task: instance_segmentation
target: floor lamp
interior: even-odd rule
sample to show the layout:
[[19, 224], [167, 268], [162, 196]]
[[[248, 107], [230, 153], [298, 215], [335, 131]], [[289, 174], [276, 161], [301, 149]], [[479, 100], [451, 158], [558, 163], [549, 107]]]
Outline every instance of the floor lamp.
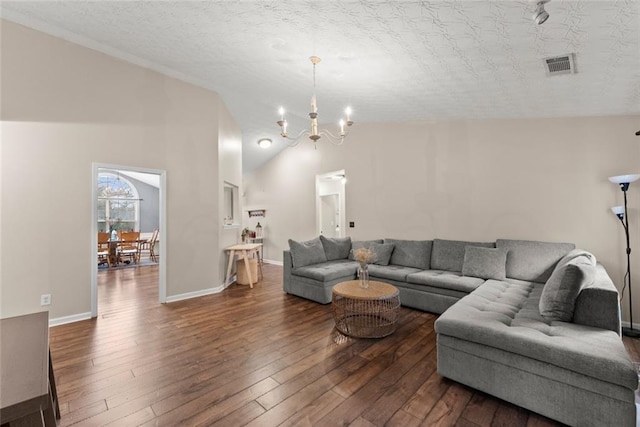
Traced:
[[630, 255], [631, 251], [630, 246], [629, 230], [627, 204], [627, 191], [631, 182], [637, 181], [640, 177], [640, 174], [631, 174], [611, 177], [610, 176], [609, 181], [619, 185], [624, 195], [624, 205], [611, 208], [612, 212], [618, 217], [625, 231], [626, 243], [627, 268], [624, 278], [624, 286], [628, 286], [629, 304], [629, 313], [630, 323], [628, 328], [624, 327], [622, 329], [623, 335], [636, 338], [640, 336], [640, 330], [633, 328], [632, 294], [630, 263]]

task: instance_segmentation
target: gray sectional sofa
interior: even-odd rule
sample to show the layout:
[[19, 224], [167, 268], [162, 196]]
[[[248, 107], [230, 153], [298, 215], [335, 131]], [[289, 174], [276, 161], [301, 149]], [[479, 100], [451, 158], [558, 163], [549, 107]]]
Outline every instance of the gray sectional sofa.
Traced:
[[330, 302], [332, 286], [343, 281], [355, 279], [358, 265], [353, 259], [352, 250], [366, 246], [374, 252], [375, 260], [369, 267], [370, 279], [394, 284], [399, 290], [402, 305], [440, 314], [435, 324], [437, 334], [438, 372], [444, 376], [569, 425], [590, 426], [636, 426], [635, 392], [639, 378], [621, 340], [619, 295], [603, 266], [590, 253], [575, 248], [574, 244], [501, 239], [494, 242], [470, 242], [438, 239], [421, 241], [390, 239], [356, 242], [349, 239], [328, 239], [321, 237], [306, 242], [290, 241], [290, 250], [284, 252], [283, 286], [285, 292], [326, 304]]

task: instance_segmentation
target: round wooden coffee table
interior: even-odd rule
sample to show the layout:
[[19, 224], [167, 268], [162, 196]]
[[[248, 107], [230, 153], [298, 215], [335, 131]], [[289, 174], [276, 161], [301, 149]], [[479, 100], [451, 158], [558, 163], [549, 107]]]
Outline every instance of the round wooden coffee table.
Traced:
[[395, 331], [400, 307], [399, 290], [395, 287], [386, 283], [374, 281], [369, 281], [369, 288], [362, 288], [359, 281], [355, 280], [340, 283], [334, 286], [332, 293], [332, 304], [335, 323], [337, 330], [348, 336], [362, 338], [380, 338], [391, 334]]

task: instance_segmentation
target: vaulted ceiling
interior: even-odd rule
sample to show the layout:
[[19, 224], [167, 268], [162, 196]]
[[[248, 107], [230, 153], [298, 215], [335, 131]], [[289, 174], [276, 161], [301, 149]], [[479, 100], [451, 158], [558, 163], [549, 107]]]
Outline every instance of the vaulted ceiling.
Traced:
[[[284, 148], [276, 123], [280, 105], [288, 110], [289, 129], [294, 133], [308, 126], [309, 102], [312, 90], [312, 67], [308, 57], [315, 54], [323, 59], [317, 68], [317, 93], [320, 122], [335, 127], [347, 103], [353, 107], [353, 120], [357, 123], [413, 120], [588, 116], [640, 114], [640, 2], [636, 0], [580, 1], [553, 0], [544, 6], [551, 16], [542, 26], [532, 22], [535, 2], [525, 0], [503, 1], [312, 1], [292, 0], [270, 1], [1, 1], [1, 17], [219, 92], [243, 130], [243, 162], [245, 173], [255, 170]], [[543, 58], [575, 53], [576, 74], [547, 76]], [[259, 148], [256, 141], [265, 136], [275, 143], [267, 150]]]

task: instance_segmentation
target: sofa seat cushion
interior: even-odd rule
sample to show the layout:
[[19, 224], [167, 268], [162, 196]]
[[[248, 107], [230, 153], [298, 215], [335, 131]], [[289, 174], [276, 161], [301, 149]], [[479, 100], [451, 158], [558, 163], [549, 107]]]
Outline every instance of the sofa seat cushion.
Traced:
[[477, 277], [466, 277], [457, 272], [437, 270], [427, 270], [414, 273], [407, 276], [407, 282], [412, 284], [425, 285], [440, 288], [450, 289], [466, 293], [469, 293], [473, 291], [486, 281], [485, 280]]
[[329, 281], [341, 278], [347, 278], [351, 279], [355, 278], [358, 265], [358, 263], [356, 262], [345, 260], [336, 260], [333, 261], [309, 265], [303, 267], [293, 268], [291, 274], [297, 276], [305, 277], [323, 282]]
[[373, 279], [377, 278], [393, 280], [397, 281], [402, 282], [406, 281], [406, 277], [411, 274], [421, 271], [420, 269], [402, 266], [394, 265], [389, 265], [385, 266], [379, 265], [369, 265], [368, 268], [370, 279]]
[[544, 283], [548, 280], [556, 265], [562, 258], [575, 248], [575, 245], [571, 243], [561, 243], [534, 241], [500, 239], [496, 241], [496, 248], [502, 248], [507, 250], [506, 276], [511, 278], [542, 283]]
[[435, 325], [437, 333], [496, 348], [598, 379], [633, 389], [637, 388], [638, 378], [621, 340], [615, 332], [572, 323], [553, 321], [543, 318], [538, 309], [539, 301], [543, 285], [538, 283], [511, 283], [504, 281], [488, 280], [473, 293], [465, 297], [440, 316]]

